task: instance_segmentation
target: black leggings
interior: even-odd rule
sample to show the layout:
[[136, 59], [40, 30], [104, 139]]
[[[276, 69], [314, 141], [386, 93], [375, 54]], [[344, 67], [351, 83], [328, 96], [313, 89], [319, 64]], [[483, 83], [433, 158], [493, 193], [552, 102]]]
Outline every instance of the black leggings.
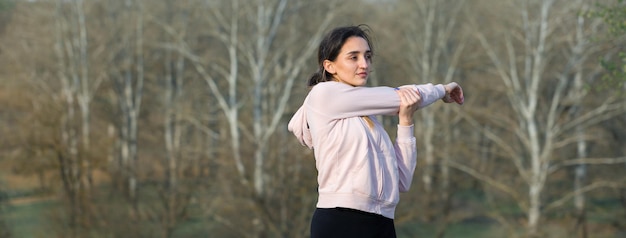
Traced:
[[396, 236], [393, 219], [387, 218], [381, 215], [366, 212], [347, 208], [317, 208], [313, 215], [311, 225], [311, 238], [331, 238], [335, 237], [346, 238], [354, 237], [363, 238], [395, 238]]

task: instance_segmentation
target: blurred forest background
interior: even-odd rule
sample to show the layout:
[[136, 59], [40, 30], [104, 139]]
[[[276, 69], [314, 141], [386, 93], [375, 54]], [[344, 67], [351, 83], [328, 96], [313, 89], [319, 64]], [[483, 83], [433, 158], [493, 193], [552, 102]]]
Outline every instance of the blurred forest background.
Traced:
[[[418, 142], [419, 162], [411, 191], [403, 195], [395, 217], [399, 237], [626, 237], [626, 110], [625, 61], [626, 5], [622, 0], [132, 0], [0, 0], [0, 237], [307, 237], [310, 217], [316, 204], [316, 173], [312, 152], [299, 144], [285, 126], [308, 92], [304, 82], [316, 68], [316, 48], [322, 35], [336, 26], [363, 24], [371, 26], [376, 53], [370, 86], [457, 82], [463, 86], [467, 102], [462, 106], [438, 103], [418, 112], [415, 131]], [[396, 118], [385, 116], [382, 120], [394, 138]]]

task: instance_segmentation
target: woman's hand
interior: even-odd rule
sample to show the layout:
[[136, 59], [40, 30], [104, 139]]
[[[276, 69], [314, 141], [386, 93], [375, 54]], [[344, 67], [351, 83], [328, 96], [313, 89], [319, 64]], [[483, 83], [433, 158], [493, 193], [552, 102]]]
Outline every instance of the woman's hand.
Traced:
[[413, 114], [418, 108], [421, 103], [421, 97], [415, 89], [411, 88], [400, 88], [396, 91], [400, 98], [401, 102], [398, 115], [399, 117], [399, 124], [402, 126], [409, 126], [413, 124]]
[[464, 103], [464, 97], [462, 88], [457, 84], [457, 83], [453, 82], [445, 85], [444, 86], [446, 93], [446, 95], [441, 99], [446, 103], [450, 103], [455, 102], [461, 105]]

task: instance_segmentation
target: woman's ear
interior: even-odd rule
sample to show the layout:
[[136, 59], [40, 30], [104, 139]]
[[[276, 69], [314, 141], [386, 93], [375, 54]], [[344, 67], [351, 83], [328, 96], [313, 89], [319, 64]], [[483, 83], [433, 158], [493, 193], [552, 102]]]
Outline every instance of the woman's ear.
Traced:
[[323, 64], [325, 71], [331, 74], [335, 74], [337, 72], [334, 69], [333, 62], [329, 60], [325, 60], [323, 63]]

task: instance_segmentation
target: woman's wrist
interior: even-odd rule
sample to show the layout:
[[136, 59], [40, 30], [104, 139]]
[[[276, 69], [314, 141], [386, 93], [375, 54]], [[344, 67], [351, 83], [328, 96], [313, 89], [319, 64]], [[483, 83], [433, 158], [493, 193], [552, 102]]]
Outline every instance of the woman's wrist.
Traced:
[[409, 126], [413, 124], [413, 118], [411, 117], [399, 117], [399, 125], [402, 126]]
[[450, 93], [451, 89], [449, 84], [443, 84], [444, 89], [445, 93], [443, 97], [441, 99], [445, 101], [447, 100], [445, 99], [449, 99], [450, 95]]

